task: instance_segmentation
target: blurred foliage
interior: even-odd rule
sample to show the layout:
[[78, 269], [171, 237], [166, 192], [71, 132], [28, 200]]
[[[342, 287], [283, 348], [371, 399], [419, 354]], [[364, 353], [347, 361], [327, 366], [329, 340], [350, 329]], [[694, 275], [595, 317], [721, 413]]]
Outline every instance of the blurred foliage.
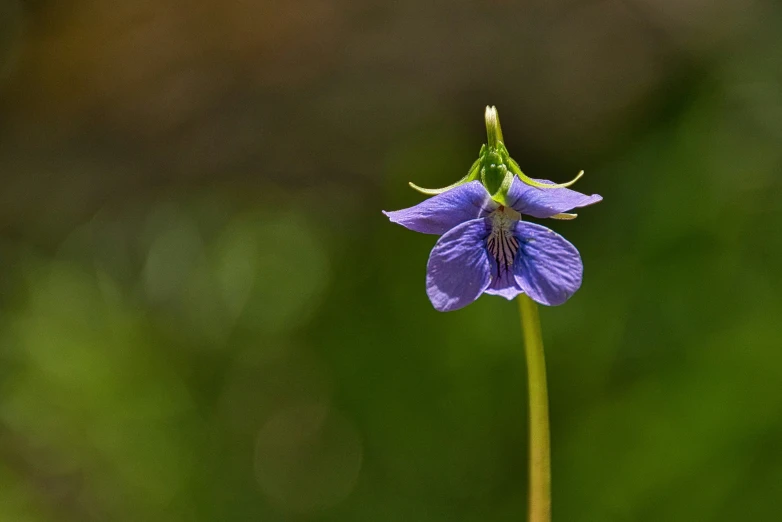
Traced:
[[419, 202], [406, 181], [440, 187], [462, 176], [483, 142], [483, 106], [498, 105], [510, 151], [529, 175], [563, 181], [583, 167], [588, 174], [576, 188], [606, 198], [575, 221], [552, 224], [582, 250], [585, 285], [566, 306], [542, 310], [551, 391], [555, 518], [565, 521], [691, 521], [777, 520], [782, 496], [782, 406], [781, 275], [782, 247], [782, 9], [772, 0], [680, 0], [453, 2], [448, 5], [327, 0], [253, 2], [72, 0], [65, 2], [0, 0], [0, 419], [0, 520], [12, 522], [243, 520], [398, 521], [518, 521], [525, 512], [526, 427], [523, 355], [514, 303], [487, 296], [463, 311], [438, 315], [424, 295], [424, 266], [434, 239], [389, 224], [379, 212]]

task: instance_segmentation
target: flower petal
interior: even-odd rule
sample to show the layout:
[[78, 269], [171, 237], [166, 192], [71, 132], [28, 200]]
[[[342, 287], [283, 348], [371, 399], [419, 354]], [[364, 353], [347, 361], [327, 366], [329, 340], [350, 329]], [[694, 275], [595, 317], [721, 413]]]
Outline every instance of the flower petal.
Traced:
[[509, 272], [504, 272], [500, 277], [493, 277], [491, 284], [485, 291], [486, 294], [501, 296], [509, 300], [524, 292], [519, 286], [514, 277], [510, 276]]
[[[602, 200], [602, 196], [595, 194], [590, 196], [567, 188], [540, 189], [526, 184], [518, 178], [514, 178], [507, 196], [508, 204], [519, 213], [528, 215], [538, 218], [546, 218], [578, 208], [593, 204]], [[547, 184], [553, 184], [553, 182], [546, 180], [535, 180]]]
[[439, 311], [452, 311], [463, 307], [471, 303], [481, 295], [491, 282], [491, 266], [485, 243], [490, 230], [489, 219], [474, 219], [461, 224], [450, 230], [439, 239], [431, 252], [427, 266], [427, 276], [426, 281], [427, 293], [434, 307]]
[[[487, 250], [490, 259], [491, 267], [492, 280], [485, 293], [492, 295], [498, 295], [509, 300], [523, 292], [516, 281], [513, 273], [517, 250], [521, 243], [514, 239], [516, 250], [514, 250], [512, 242], [504, 241], [495, 239], [494, 248], [499, 248], [494, 253], [493, 250], [491, 234], [487, 241]], [[502, 258], [494, 257], [502, 251]]]
[[583, 271], [583, 265], [579, 253], [575, 247], [561, 236], [541, 225], [521, 221], [515, 224], [514, 234], [521, 243], [514, 265], [514, 273], [516, 281], [525, 294], [537, 302], [546, 305], [560, 305], [569, 299], [581, 286]]
[[478, 180], [464, 184], [425, 200], [417, 205], [409, 208], [396, 211], [382, 211], [391, 221], [417, 232], [440, 235], [445, 233], [463, 222], [485, 216], [499, 206], [490, 197], [487, 191]]

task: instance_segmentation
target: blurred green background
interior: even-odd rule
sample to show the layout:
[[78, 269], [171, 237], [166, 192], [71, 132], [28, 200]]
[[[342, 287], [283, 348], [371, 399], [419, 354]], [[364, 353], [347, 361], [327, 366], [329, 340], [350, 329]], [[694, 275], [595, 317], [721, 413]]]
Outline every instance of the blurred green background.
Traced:
[[488, 295], [458, 313], [434, 312], [423, 289], [426, 260], [435, 239], [390, 224], [380, 212], [421, 201], [405, 182], [441, 187], [463, 176], [485, 139], [483, 106], [497, 104], [510, 151], [528, 175], [562, 182], [585, 168], [577, 189], [606, 198], [571, 222], [547, 223], [579, 247], [585, 263], [584, 287], [565, 306], [542, 310], [551, 398], [555, 519], [562, 521], [777, 521], [782, 505], [782, 5], [772, 0], [450, 1], [259, 0], [0, 0], [0, 522], [181, 521], [519, 521], [526, 516], [526, 375], [515, 304]]

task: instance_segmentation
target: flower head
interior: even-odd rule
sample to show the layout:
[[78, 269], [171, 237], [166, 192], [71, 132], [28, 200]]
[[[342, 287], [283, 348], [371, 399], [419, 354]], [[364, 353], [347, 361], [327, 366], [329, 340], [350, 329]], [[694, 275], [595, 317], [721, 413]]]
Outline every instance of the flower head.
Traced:
[[602, 199], [599, 195], [586, 195], [545, 180], [534, 180], [523, 175], [505, 150], [495, 108], [487, 108], [487, 127], [490, 146], [481, 148], [481, 156], [465, 178], [453, 186], [434, 190], [420, 189], [434, 196], [411, 208], [383, 213], [393, 222], [417, 232], [441, 235], [428, 258], [426, 283], [427, 293], [434, 307], [440, 311], [456, 310], [471, 303], [484, 293], [502, 296], [510, 300], [523, 292], [540, 304], [559, 305], [568, 300], [581, 285], [583, 269], [581, 258], [575, 247], [561, 236], [543, 226], [523, 221], [522, 214], [540, 218], [571, 219], [577, 217], [566, 212], [598, 202]]

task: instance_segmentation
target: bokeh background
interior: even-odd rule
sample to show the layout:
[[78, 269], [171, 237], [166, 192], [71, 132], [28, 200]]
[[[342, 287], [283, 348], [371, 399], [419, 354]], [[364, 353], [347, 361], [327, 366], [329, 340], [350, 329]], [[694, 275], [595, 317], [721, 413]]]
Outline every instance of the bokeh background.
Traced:
[[9, 522], [174, 521], [516, 521], [525, 519], [526, 419], [524, 361], [515, 304], [487, 296], [460, 312], [438, 314], [424, 292], [425, 263], [435, 239], [389, 224], [379, 210], [406, 207], [422, 199], [405, 182], [441, 187], [463, 176], [485, 139], [483, 106], [497, 105], [510, 152], [530, 176], [565, 182], [583, 167], [587, 174], [575, 188], [606, 198], [571, 222], [548, 223], [580, 248], [585, 264], [584, 286], [566, 306], [542, 310], [551, 394], [555, 519], [562, 521], [777, 521], [782, 505], [782, 5], [772, 0], [456, 0], [451, 2], [318, 0], [0, 0], [0, 520]]

